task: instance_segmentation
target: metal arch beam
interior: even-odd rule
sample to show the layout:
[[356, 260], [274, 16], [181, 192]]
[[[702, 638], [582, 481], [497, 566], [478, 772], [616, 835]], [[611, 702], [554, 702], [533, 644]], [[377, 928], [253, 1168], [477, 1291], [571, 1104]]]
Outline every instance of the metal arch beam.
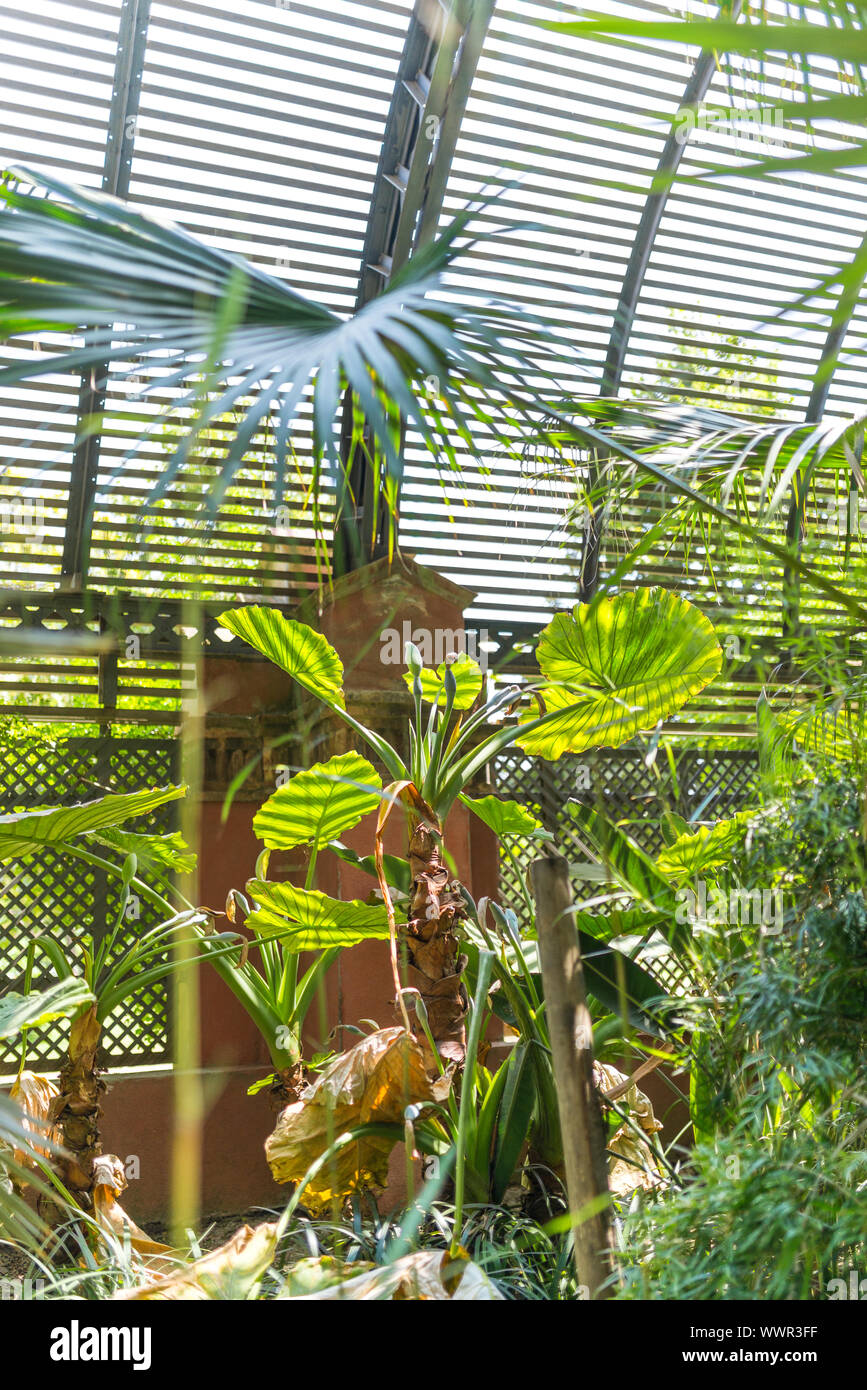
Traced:
[[[446, 30], [448, 11], [435, 0], [415, 0], [386, 120], [379, 162], [375, 177], [359, 275], [355, 312], [381, 293], [394, 269], [394, 248], [400, 223], [408, 208], [406, 195], [411, 168], [415, 165], [420, 141], [424, 134], [423, 118], [430, 96], [432, 78]], [[361, 566], [368, 559], [378, 558], [381, 522], [366, 554], [364, 524], [376, 502], [375, 485], [365, 451], [353, 443], [353, 404], [348, 390], [343, 399], [340, 450], [342, 472], [335, 525], [332, 567], [335, 577]]]
[[[814, 379], [805, 415], [805, 424], [818, 424], [823, 417], [842, 347], [867, 277], [867, 268], [854, 284], [844, 286], [834, 310]], [[795, 549], [798, 559], [802, 553], [806, 524], [806, 500], [807, 490], [804, 470], [799, 469], [792, 482], [792, 495], [787, 520], [786, 543]], [[800, 595], [800, 574], [793, 566], [785, 565], [782, 588], [782, 635], [784, 644], [792, 644], [799, 625]], [[867, 256], [867, 233], [865, 233], [854, 259], [856, 264]], [[783, 657], [784, 666], [793, 667], [793, 654], [788, 648]]]
[[[817, 423], [822, 419], [843, 344], [854, 314], [859, 296], [867, 278], [867, 263], [865, 270], [857, 282], [843, 291], [836, 307], [820, 358], [805, 414], [805, 423]], [[863, 260], [867, 255], [867, 235], [866, 233], [856, 254], [856, 260]]]
[[[679, 137], [675, 121], [664, 145], [653, 180], [654, 187], [644, 205], [622, 285], [608, 346], [599, 394], [605, 397], [616, 396], [620, 387], [630, 335], [641, 291], [659, 228], [673, 183], [688, 141]], [[685, 89], [677, 112], [696, 106], [704, 100], [716, 69], [716, 55], [711, 51], [703, 51], [698, 57], [694, 71]]]
[[402, 205], [402, 188], [415, 155], [422, 115], [428, 96], [433, 68], [446, 23], [446, 13], [438, 4], [417, 0], [409, 23], [385, 126], [379, 161], [374, 183], [362, 257], [355, 308], [356, 312], [379, 293], [391, 271], [391, 258], [396, 228]]
[[[692, 108], [704, 100], [716, 69], [716, 54], [711, 50], [702, 50], [686, 87], [656, 168], [651, 191], [646, 200], [633, 243], [612, 325], [600, 387], [600, 397], [615, 397], [619, 392], [631, 332], [641, 291], [669, 195], [688, 140], [678, 138], [677, 117], [684, 109]], [[598, 510], [589, 519], [581, 576], [581, 599], [586, 602], [593, 594], [597, 586], [603, 522]], [[743, 0], [734, 0], [726, 17], [737, 21], [742, 11]], [[595, 466], [591, 476], [591, 485], [596, 485]]]
[[413, 251], [434, 239], [444, 200], [448, 178], [473, 82], [496, 0], [453, 0], [448, 16], [420, 125], [420, 132], [393, 247], [394, 271], [403, 265]]
[[[89, 563], [90, 543], [101, 437], [98, 432], [90, 432], [95, 418], [101, 415], [105, 405], [107, 379], [110, 363], [95, 364], [82, 379], [77, 409], [76, 442], [70, 472], [70, 489], [59, 586], [62, 591], [77, 592], [85, 588]], [[117, 48], [101, 190], [117, 197], [126, 198], [128, 194], [151, 4], [151, 0], [123, 0], [119, 24]]]
[[[385, 128], [382, 151], [373, 190], [356, 301], [356, 311], [382, 291], [412, 253], [435, 237], [459, 133], [481, 52], [496, 0], [415, 0]], [[364, 449], [353, 445], [352, 404], [348, 391], [344, 397], [341, 435], [342, 485], [335, 530], [333, 567], [337, 575], [387, 554], [389, 514], [384, 498], [376, 496], [376, 483]]]

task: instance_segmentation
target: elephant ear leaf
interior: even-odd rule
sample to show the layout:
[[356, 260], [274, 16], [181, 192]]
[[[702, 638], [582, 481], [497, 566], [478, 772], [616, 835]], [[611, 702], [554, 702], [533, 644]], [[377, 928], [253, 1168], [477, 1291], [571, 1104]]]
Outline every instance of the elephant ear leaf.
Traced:
[[186, 795], [186, 786], [170, 786], [164, 788], [119, 794], [111, 793], [99, 799], [67, 807], [48, 808], [0, 816], [0, 861], [25, 856], [45, 847], [57, 848], [81, 835], [115, 827], [134, 817], [145, 815], [162, 804]]
[[193, 871], [196, 865], [196, 854], [189, 849], [180, 832], [168, 832], [163, 834], [139, 833], [114, 827], [93, 832], [92, 839], [125, 855], [135, 854], [139, 870], [144, 869], [163, 879], [174, 873], [187, 874]]
[[257, 813], [253, 822], [254, 833], [270, 849], [287, 849], [306, 843], [320, 849], [358, 823], [365, 814], [377, 809], [380, 803], [381, 779], [370, 762], [351, 751], [298, 773], [271, 795]]
[[[519, 737], [518, 744], [527, 752], [555, 760], [564, 754], [601, 746], [617, 747], [676, 712], [721, 672], [722, 651], [709, 620], [690, 603], [661, 588], [646, 588], [576, 606], [572, 614], [558, 613], [542, 634], [537, 649], [538, 664], [547, 683], [539, 690], [548, 718]], [[527, 725], [539, 716], [532, 710], [521, 719]]]
[[666, 992], [657, 980], [622, 951], [578, 928], [579, 939], [586, 986], [604, 1008], [618, 1016], [626, 1015], [631, 1026], [640, 1031], [659, 1038], [664, 1037], [657, 1014], [658, 1006], [666, 996]]
[[352, 946], [366, 939], [389, 939], [388, 917], [385, 905], [333, 899], [320, 891], [303, 889], [288, 883], [273, 883], [256, 879], [247, 883], [247, 892], [254, 903], [254, 910], [247, 919], [245, 925], [260, 936], [280, 939], [287, 950], [295, 952]]
[[657, 864], [662, 872], [679, 881], [698, 873], [702, 873], [728, 864], [733, 854], [742, 844], [750, 822], [756, 818], [756, 812], [749, 808], [712, 826], [703, 826], [693, 832], [688, 831], [678, 837], [673, 844], [665, 848], [658, 857]]
[[493, 795], [475, 799], [461, 795], [460, 800], [499, 837], [510, 835], [519, 835], [539, 840], [553, 840], [553, 836], [533, 814], [514, 800], [505, 800]]
[[77, 1012], [81, 1008], [94, 1002], [95, 997], [81, 977], [71, 976], [65, 979], [58, 981], [43, 991], [36, 991], [26, 995], [10, 992], [0, 999], [0, 1038], [12, 1037], [27, 1028], [39, 1026]]
[[340, 657], [324, 636], [305, 624], [285, 617], [277, 610], [256, 605], [227, 611], [220, 615], [220, 624], [286, 672], [299, 684], [330, 706], [344, 707], [343, 668]]

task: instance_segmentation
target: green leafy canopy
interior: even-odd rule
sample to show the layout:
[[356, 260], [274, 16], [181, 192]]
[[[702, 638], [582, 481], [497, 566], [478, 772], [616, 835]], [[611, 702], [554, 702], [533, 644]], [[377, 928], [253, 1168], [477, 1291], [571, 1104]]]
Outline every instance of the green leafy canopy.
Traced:
[[[558, 614], [543, 632], [537, 650], [538, 665], [548, 683], [540, 691], [549, 718], [518, 737], [518, 744], [527, 752], [555, 760], [567, 752], [579, 752], [594, 746], [617, 747], [676, 711], [720, 673], [723, 653], [709, 620], [686, 600], [659, 588], [642, 588], [615, 597], [577, 605], [572, 614]], [[521, 720], [525, 725], [538, 718], [532, 711]]]

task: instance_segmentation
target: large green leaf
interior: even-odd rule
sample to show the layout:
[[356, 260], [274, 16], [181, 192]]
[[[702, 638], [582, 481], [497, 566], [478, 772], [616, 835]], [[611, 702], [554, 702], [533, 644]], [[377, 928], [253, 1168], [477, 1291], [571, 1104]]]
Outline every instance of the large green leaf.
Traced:
[[305, 624], [285, 617], [278, 610], [254, 606], [222, 612], [219, 620], [222, 625], [285, 671], [302, 686], [329, 705], [344, 706], [342, 661], [324, 636]]
[[248, 882], [247, 891], [255, 906], [245, 925], [262, 937], [279, 937], [286, 949], [293, 952], [350, 946], [367, 939], [388, 939], [389, 933], [386, 906], [379, 904], [368, 904], [355, 900], [346, 902], [334, 899], [316, 890], [306, 890], [287, 883], [278, 884], [256, 879]]
[[586, 987], [606, 1010], [619, 1016], [625, 1012], [632, 1027], [651, 1036], [664, 1037], [658, 1017], [658, 1006], [666, 992], [656, 979], [623, 952], [579, 928], [578, 930]]
[[85, 833], [116, 826], [134, 817], [145, 815], [160, 805], [185, 795], [186, 786], [171, 786], [165, 788], [120, 794], [109, 794], [100, 799], [64, 808], [50, 808], [0, 816], [0, 861], [24, 856], [46, 846], [57, 847]]
[[144, 834], [117, 828], [107, 828], [93, 833], [93, 837], [97, 842], [110, 847], [125, 855], [132, 854], [136, 856], [138, 872], [146, 870], [162, 878], [174, 873], [187, 874], [194, 870], [196, 863], [196, 854], [189, 849], [180, 832], [170, 832], [163, 834]]
[[381, 779], [371, 764], [355, 752], [337, 756], [298, 773], [268, 798], [253, 820], [254, 833], [270, 849], [286, 849], [305, 843], [320, 849], [358, 823], [366, 814], [377, 809], [380, 803]]
[[[594, 933], [577, 927], [586, 987], [606, 1010], [619, 1016], [625, 1011], [630, 1025], [638, 1031], [660, 1038], [664, 1035], [657, 1008], [667, 996], [663, 987], [652, 975], [623, 951], [609, 944]], [[520, 1028], [520, 1022], [505, 991], [498, 990], [491, 997], [491, 1006], [495, 1015], [514, 1028]], [[541, 973], [534, 971], [531, 976], [539, 998], [544, 997], [544, 983]], [[576, 913], [576, 918], [596, 924], [589, 913]]]
[[459, 799], [498, 836], [519, 835], [539, 840], [552, 840], [553, 836], [533, 814], [514, 800], [504, 800], [492, 794], [476, 799], [461, 795]]
[[[541, 692], [550, 719], [517, 739], [524, 750], [551, 759], [597, 746], [617, 747], [672, 714], [706, 686], [722, 669], [722, 651], [709, 620], [687, 601], [660, 588], [647, 588], [577, 606], [572, 614], [558, 614], [542, 633], [536, 653], [540, 669], [550, 683]], [[533, 710], [522, 721], [539, 717]]]
[[703, 826], [694, 832], [688, 832], [680, 836], [658, 856], [657, 863], [661, 871], [679, 881], [684, 878], [726, 865], [731, 861], [733, 853], [741, 847], [750, 821], [756, 817], [756, 811], [749, 809], [739, 813], [712, 826]]
[[81, 1008], [94, 1002], [95, 997], [82, 978], [71, 976], [55, 983], [43, 991], [35, 991], [25, 995], [12, 992], [5, 995], [0, 1000], [0, 1038], [13, 1037], [25, 1029], [42, 1025], [77, 1012]]
[[[481, 668], [476, 661], [464, 652], [453, 662], [440, 664], [435, 671], [424, 667], [420, 673], [420, 680], [423, 700], [431, 704], [439, 700], [441, 707], [445, 704], [444, 678], [447, 666], [456, 681], [456, 692], [452, 707], [457, 710], [469, 709], [473, 705], [483, 686], [484, 678]], [[402, 677], [409, 690], [413, 691], [413, 676], [411, 672], [405, 672]]]
[[603, 913], [577, 910], [574, 915], [577, 926], [598, 941], [609, 942], [620, 936], [643, 935], [651, 928], [664, 920], [664, 914], [651, 911], [644, 907], [639, 908], [611, 908]]

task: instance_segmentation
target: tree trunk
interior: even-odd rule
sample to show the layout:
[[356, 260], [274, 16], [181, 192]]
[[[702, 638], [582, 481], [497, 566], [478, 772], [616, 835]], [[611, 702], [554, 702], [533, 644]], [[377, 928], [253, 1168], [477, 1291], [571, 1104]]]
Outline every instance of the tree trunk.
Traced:
[[408, 985], [418, 990], [425, 1006], [431, 1033], [441, 1056], [460, 1064], [464, 1061], [466, 1049], [465, 1021], [468, 1009], [468, 998], [459, 978], [467, 959], [460, 955], [455, 927], [465, 915], [465, 906], [459, 885], [451, 876], [442, 859], [442, 835], [439, 825], [419, 818], [415, 823], [410, 836], [408, 858], [412, 875], [411, 898], [407, 924], [403, 935], [408, 957]]
[[93, 1159], [102, 1154], [99, 1130], [101, 1111], [100, 1097], [106, 1088], [95, 1060], [102, 1029], [92, 1006], [87, 1012], [75, 1018], [71, 1025], [67, 1059], [60, 1073], [58, 1094], [52, 1105], [51, 1118], [59, 1126], [66, 1155], [60, 1158], [58, 1165], [65, 1183], [82, 1207], [89, 1212], [92, 1203]]
[[566, 1187], [573, 1224], [573, 1253], [579, 1285], [586, 1287], [590, 1299], [609, 1298], [613, 1295], [610, 1220], [605, 1128], [593, 1073], [592, 1028], [586, 997], [580, 945], [574, 922], [571, 887], [566, 859], [550, 852], [532, 864], [538, 943], [563, 1144]]
[[273, 1112], [278, 1115], [289, 1105], [298, 1101], [307, 1084], [306, 1070], [303, 1062], [299, 1060], [297, 1063], [277, 1070], [273, 1081], [269, 1089], [269, 1101]]

